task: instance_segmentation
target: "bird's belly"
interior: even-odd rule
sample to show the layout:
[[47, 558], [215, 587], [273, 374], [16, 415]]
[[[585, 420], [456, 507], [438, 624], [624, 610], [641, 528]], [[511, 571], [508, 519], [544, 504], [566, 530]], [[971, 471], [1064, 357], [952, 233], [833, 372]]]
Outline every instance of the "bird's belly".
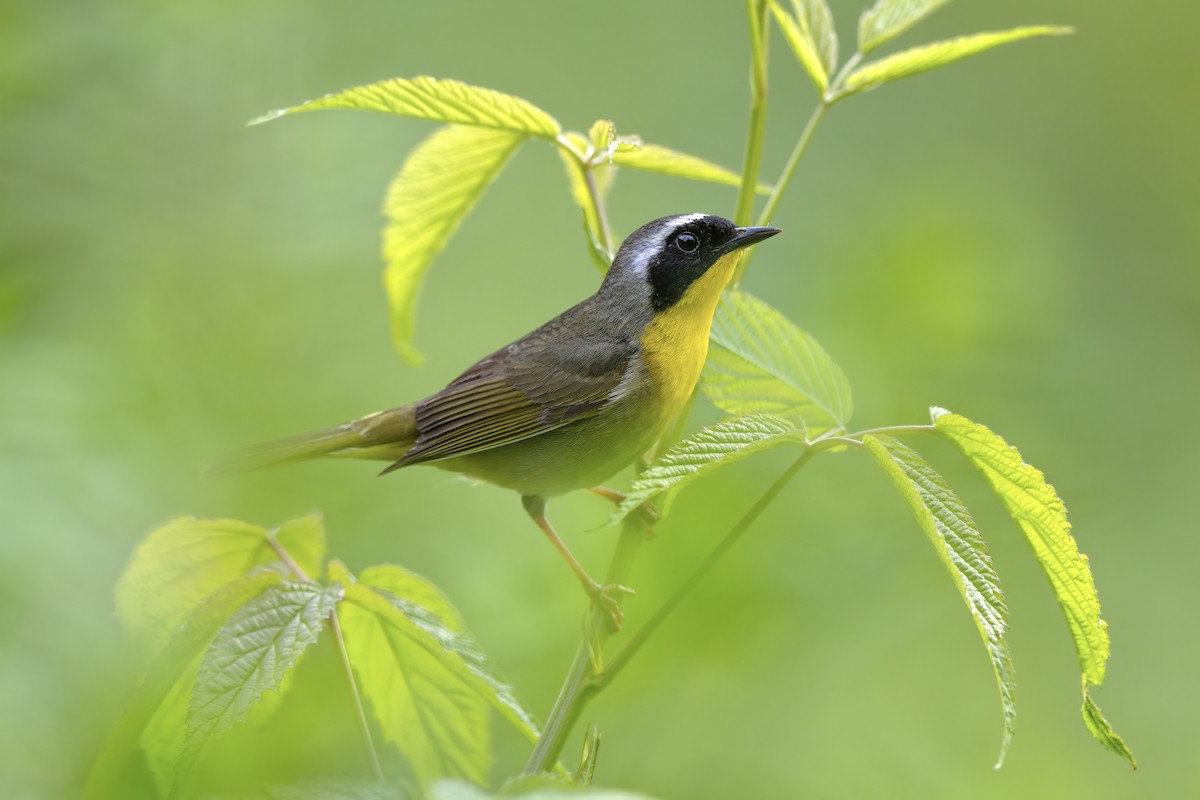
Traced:
[[674, 416], [666, 418], [647, 397], [622, 398], [596, 416], [578, 420], [556, 429], [496, 448], [439, 462], [434, 465], [529, 495], [548, 497], [600, 484], [647, 451]]
[[628, 383], [637, 388], [605, 406], [597, 415], [576, 420], [559, 428], [489, 450], [434, 463], [438, 467], [460, 472], [467, 476], [518, 491], [523, 495], [552, 496], [602, 483], [646, 452], [662, 435], [686, 405], [696, 385], [707, 354], [708, 328], [694, 323], [697, 319], [711, 320], [712, 308], [700, 311], [683, 309], [660, 314], [647, 328], [641, 342], [640, 375]]

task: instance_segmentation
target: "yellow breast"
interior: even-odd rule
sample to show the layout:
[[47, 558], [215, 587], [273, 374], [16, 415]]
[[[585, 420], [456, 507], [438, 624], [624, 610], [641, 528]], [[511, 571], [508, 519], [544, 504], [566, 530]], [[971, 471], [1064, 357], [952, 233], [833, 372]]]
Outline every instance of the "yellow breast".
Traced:
[[734, 270], [739, 254], [733, 253], [721, 258], [698, 279], [690, 285], [678, 302], [656, 315], [643, 334], [641, 341], [643, 359], [654, 385], [654, 394], [663, 414], [661, 424], [664, 428], [677, 416], [694, 390], [707, 356], [710, 327], [717, 303]]

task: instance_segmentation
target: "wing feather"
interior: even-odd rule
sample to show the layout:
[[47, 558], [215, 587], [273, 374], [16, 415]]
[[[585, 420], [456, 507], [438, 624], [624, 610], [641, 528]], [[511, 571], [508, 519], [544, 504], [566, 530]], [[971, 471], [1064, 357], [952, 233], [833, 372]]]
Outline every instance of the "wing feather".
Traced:
[[636, 353], [635, 343], [613, 337], [597, 341], [593, 336], [585, 340], [551, 328], [554, 322], [475, 364], [444, 389], [416, 405], [418, 439], [394, 467], [452, 458], [501, 446], [550, 431], [599, 412], [613, 399]]

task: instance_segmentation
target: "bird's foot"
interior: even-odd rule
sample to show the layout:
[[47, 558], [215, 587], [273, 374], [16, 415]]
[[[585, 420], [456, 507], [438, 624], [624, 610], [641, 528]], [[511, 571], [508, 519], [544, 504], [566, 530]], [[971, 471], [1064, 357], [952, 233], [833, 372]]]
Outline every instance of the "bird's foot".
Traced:
[[638, 506], [632, 514], [636, 516], [643, 527], [646, 540], [655, 538], [656, 525], [662, 518], [660, 513], [654, 505], [648, 501]]
[[[630, 516], [636, 518], [642, 525], [647, 539], [654, 538], [656, 525], [661, 519], [661, 513], [648, 501], [638, 506], [635, 510], [630, 512]], [[588, 488], [590, 492], [608, 500], [618, 507], [625, 501], [626, 495], [620, 491], [602, 486]]]
[[603, 611], [611, 621], [614, 633], [619, 630], [623, 621], [623, 612], [620, 606], [620, 601], [622, 597], [635, 594], [634, 590], [623, 585], [617, 584], [602, 585], [593, 580], [590, 584], [585, 584], [585, 590], [592, 601], [593, 605]]

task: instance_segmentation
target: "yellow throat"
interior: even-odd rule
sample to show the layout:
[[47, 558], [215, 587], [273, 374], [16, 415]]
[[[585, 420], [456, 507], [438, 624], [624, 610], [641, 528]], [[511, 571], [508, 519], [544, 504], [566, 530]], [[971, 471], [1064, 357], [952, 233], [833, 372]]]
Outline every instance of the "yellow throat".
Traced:
[[694, 389], [706, 360], [712, 319], [721, 294], [731, 278], [740, 253], [734, 252], [722, 257], [688, 287], [682, 297], [675, 304], [656, 314], [641, 337], [642, 357], [654, 383], [656, 399], [662, 409], [665, 418], [662, 424], [666, 425], [680, 412]]

